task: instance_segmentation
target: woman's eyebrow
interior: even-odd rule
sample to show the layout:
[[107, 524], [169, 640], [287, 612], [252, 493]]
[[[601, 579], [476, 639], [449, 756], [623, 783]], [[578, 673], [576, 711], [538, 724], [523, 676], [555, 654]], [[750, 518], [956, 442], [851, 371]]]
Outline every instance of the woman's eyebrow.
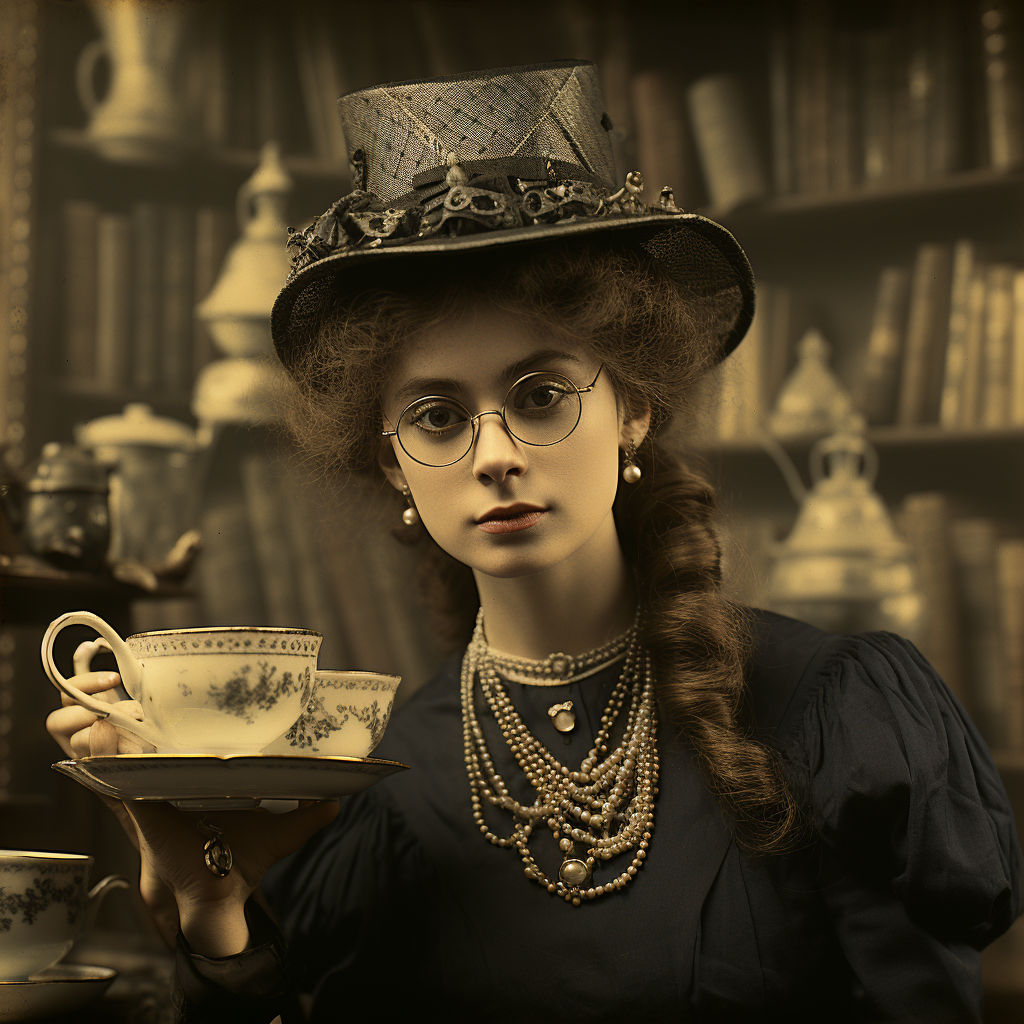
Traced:
[[[463, 393], [463, 382], [453, 378], [420, 376], [410, 379], [394, 393], [395, 400], [410, 399], [428, 394], [438, 394], [449, 392], [459, 394]], [[518, 378], [538, 364], [555, 359], [563, 360], [580, 365], [582, 361], [573, 353], [561, 350], [545, 349], [536, 352], [507, 366], [501, 373], [501, 379], [510, 381]]]

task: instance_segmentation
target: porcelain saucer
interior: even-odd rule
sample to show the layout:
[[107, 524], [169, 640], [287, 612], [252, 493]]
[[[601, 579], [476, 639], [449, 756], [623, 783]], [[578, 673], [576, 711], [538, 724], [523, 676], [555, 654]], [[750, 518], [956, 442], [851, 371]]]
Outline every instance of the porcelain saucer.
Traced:
[[215, 810], [255, 808], [263, 800], [323, 800], [354, 794], [395, 773], [409, 768], [405, 764], [377, 759], [328, 756], [118, 754], [109, 756], [93, 756], [59, 762], [52, 766], [98, 794], [126, 801], [166, 801], [183, 810]]
[[31, 976], [28, 980], [0, 982], [0, 1022], [19, 1021], [73, 1011], [102, 995], [118, 974], [112, 968], [66, 963], [61, 963]]

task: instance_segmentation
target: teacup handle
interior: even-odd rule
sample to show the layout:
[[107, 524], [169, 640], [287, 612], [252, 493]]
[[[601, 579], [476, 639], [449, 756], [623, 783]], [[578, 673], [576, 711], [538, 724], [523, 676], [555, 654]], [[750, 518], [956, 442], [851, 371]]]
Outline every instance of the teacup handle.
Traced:
[[100, 905], [107, 894], [115, 889], [126, 889], [131, 888], [131, 882], [123, 876], [112, 874], [103, 878], [92, 887], [88, 892], [84, 919], [79, 935], [83, 934], [92, 928]]
[[62, 675], [54, 662], [53, 647], [57, 634], [67, 626], [79, 624], [91, 627], [106, 640], [117, 662], [122, 681], [128, 694], [134, 698], [139, 694], [142, 680], [142, 668], [118, 634], [102, 618], [88, 611], [68, 612], [52, 621], [42, 639], [41, 651], [43, 666], [52, 684], [77, 703], [118, 727], [139, 737], [157, 748], [162, 745], [163, 739], [150, 723], [139, 721], [112, 705], [85, 693]]

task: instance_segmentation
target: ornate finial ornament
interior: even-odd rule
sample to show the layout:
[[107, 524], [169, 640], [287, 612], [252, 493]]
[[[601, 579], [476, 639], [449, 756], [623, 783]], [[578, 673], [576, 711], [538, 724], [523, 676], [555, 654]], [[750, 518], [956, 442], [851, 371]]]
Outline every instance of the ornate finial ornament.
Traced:
[[651, 207], [642, 202], [643, 180], [638, 170], [617, 176], [595, 66], [582, 60], [557, 62], [372, 87], [341, 97], [338, 106], [349, 150], [353, 189], [305, 230], [293, 232], [288, 243], [293, 269], [273, 311], [272, 327], [276, 350], [287, 367], [316, 326], [333, 289], [344, 289], [351, 268], [381, 262], [380, 275], [415, 273], [424, 258], [514, 244], [520, 246], [585, 235], [601, 235], [624, 246], [639, 247], [663, 266], [693, 302], [713, 302], [722, 358], [740, 342], [752, 318], [754, 299], [753, 275], [742, 249], [727, 230], [704, 217], [678, 209], [670, 193]]

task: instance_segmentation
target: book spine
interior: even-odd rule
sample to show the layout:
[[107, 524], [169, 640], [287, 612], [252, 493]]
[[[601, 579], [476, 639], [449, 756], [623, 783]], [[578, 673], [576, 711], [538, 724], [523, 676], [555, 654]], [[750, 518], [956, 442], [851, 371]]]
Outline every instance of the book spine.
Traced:
[[1010, 405], [1010, 377], [1014, 312], [1013, 307], [1015, 268], [1006, 264], [991, 264], [988, 269], [986, 318], [985, 323], [985, 347], [981, 412], [981, 425], [987, 428], [998, 428], [1008, 425]]
[[772, 30], [769, 46], [769, 90], [771, 129], [773, 183], [776, 194], [783, 195], [794, 192], [792, 84], [791, 37], [785, 26], [778, 25]]
[[964, 41], [969, 35], [968, 26], [964, 24], [960, 9], [950, 0], [942, 0], [934, 5], [931, 41], [933, 55], [932, 108], [929, 115], [929, 137], [928, 172], [932, 175], [941, 175], [962, 169], [966, 164], [966, 94]]
[[952, 270], [952, 246], [938, 244], [925, 244], [919, 247], [913, 278], [907, 329], [906, 348], [899, 394], [898, 423], [904, 425], [937, 422], [944, 369], [943, 365], [948, 332], [950, 293]]
[[337, 166], [348, 166], [347, 148], [337, 105], [339, 97], [346, 91], [330, 26], [326, 20], [321, 20], [313, 39], [315, 67], [325, 115], [324, 119], [330, 159]]
[[[237, 223], [233, 212], [214, 207], [200, 207], [196, 212], [193, 308], [207, 297], [216, 282], [231, 244], [237, 234]], [[217, 354], [211, 333], [205, 323], [199, 317], [194, 317], [193, 352], [193, 375], [197, 374]]]
[[98, 385], [108, 392], [118, 393], [127, 388], [131, 377], [132, 257], [131, 240], [131, 223], [127, 216], [119, 214], [102, 214], [97, 225], [96, 378]]
[[948, 497], [942, 493], [919, 493], [908, 495], [905, 500], [901, 522], [904, 534], [911, 547], [917, 569], [918, 585], [924, 599], [925, 611], [920, 648], [943, 679], [966, 707], [967, 699], [963, 684], [960, 624], [955, 573], [950, 541], [950, 522]]
[[310, 134], [316, 155], [328, 161], [333, 155], [329, 138], [323, 97], [320, 92], [314, 60], [313, 31], [307, 12], [295, 9], [292, 24], [292, 34], [301, 89]]
[[160, 354], [162, 329], [163, 255], [163, 220], [161, 208], [156, 203], [140, 202], [135, 204], [132, 211], [133, 243], [135, 266], [133, 381], [134, 387], [143, 392], [152, 392], [159, 384]]
[[1005, 716], [1004, 739], [1007, 748], [1017, 751], [1024, 751], [1024, 541], [1015, 539], [1000, 542], [997, 549], [997, 565], [1002, 649], [1003, 653]]
[[961, 423], [961, 409], [967, 353], [968, 334], [970, 322], [970, 299], [971, 283], [975, 269], [975, 247], [973, 241], [962, 239], [954, 247], [949, 326], [943, 387], [940, 405], [940, 423], [951, 430]]
[[688, 92], [690, 115], [705, 182], [714, 207], [720, 211], [730, 210], [741, 204], [767, 196], [768, 189], [752, 127], [747, 112], [741, 84], [734, 76], [715, 75], [703, 78], [692, 84]]
[[1003, 683], [1003, 658], [996, 560], [996, 543], [994, 525], [990, 520], [977, 518], [953, 521], [951, 531], [952, 549], [956, 565], [962, 608], [963, 634], [966, 640], [966, 663], [971, 681], [969, 710], [990, 747], [999, 748], [1005, 745], [1006, 704]]
[[764, 394], [766, 399], [766, 405], [772, 406], [790, 369], [791, 349], [791, 333], [793, 298], [792, 292], [788, 287], [772, 285], [772, 299], [769, 312], [770, 320], [767, 329]]
[[987, 302], [988, 292], [986, 267], [977, 266], [971, 280], [968, 304], [968, 320], [958, 426], [965, 428], [974, 428], [981, 424], [983, 375], [985, 354], [985, 337], [987, 317]]
[[905, 88], [907, 95], [907, 180], [920, 181], [928, 177], [930, 166], [930, 131], [935, 99], [936, 78], [934, 64], [935, 54], [931, 38], [932, 10], [918, 0], [909, 12], [907, 60]]
[[1016, 22], [1014, 6], [1004, 0], [983, 0], [981, 7], [982, 44], [985, 70], [989, 153], [991, 166], [997, 170], [1012, 170], [1024, 163], [1024, 107], [1021, 44], [1021, 26]]
[[829, 185], [833, 192], [847, 192], [860, 182], [859, 172], [860, 160], [858, 149], [859, 138], [855, 56], [856, 37], [850, 32], [836, 32], [833, 37], [833, 49], [829, 125]]
[[887, 182], [892, 177], [892, 114], [891, 59], [893, 47], [893, 35], [887, 30], [866, 32], [862, 40], [862, 134], [863, 178], [866, 184], [878, 185]]
[[820, 4], [800, 5], [796, 26], [795, 80], [794, 107], [797, 189], [802, 192], [820, 193], [826, 191], [829, 183], [830, 53], [829, 25], [825, 6]]
[[195, 214], [189, 207], [172, 205], [164, 209], [164, 240], [161, 365], [162, 387], [171, 394], [182, 395], [187, 393], [192, 383], [193, 353], [192, 349], [194, 284], [193, 271], [195, 252]]
[[885, 267], [880, 275], [873, 321], [868, 341], [863, 374], [856, 403], [871, 424], [887, 424], [893, 422], [898, 391], [900, 365], [902, 360], [910, 290], [910, 272], [903, 267]]
[[1014, 273], [1013, 292], [1013, 320], [1011, 354], [1011, 391], [1010, 424], [1017, 426], [1024, 425], [1024, 271], [1019, 270]]
[[891, 151], [890, 183], [905, 183], [911, 176], [913, 131], [912, 118], [911, 84], [913, 20], [911, 8], [901, 5], [893, 5], [892, 48], [890, 54], [891, 66], [890, 70]]
[[95, 372], [97, 274], [96, 270], [98, 209], [95, 204], [69, 200], [64, 206], [65, 258], [64, 323], [64, 375], [69, 379], [84, 381], [92, 380]]

